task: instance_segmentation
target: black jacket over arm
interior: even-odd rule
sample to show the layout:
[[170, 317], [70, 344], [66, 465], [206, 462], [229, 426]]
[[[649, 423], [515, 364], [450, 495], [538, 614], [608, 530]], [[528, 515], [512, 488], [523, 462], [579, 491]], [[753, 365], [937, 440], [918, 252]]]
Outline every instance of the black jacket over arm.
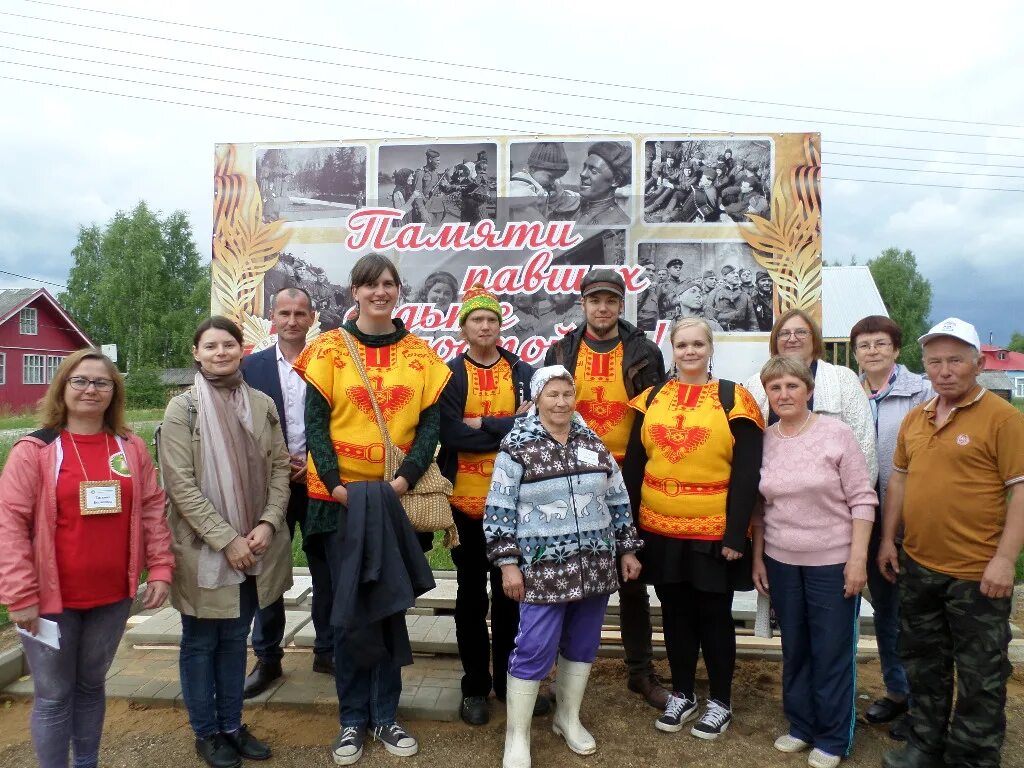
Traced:
[[401, 667], [414, 663], [404, 613], [414, 605], [416, 597], [435, 587], [435, 582], [417, 537], [396, 494], [387, 482], [349, 482], [347, 508], [339, 504], [337, 530], [342, 546], [328, 548], [328, 556], [334, 559], [331, 570], [338, 574], [330, 623], [345, 641], [346, 651], [360, 668], [370, 667], [388, 658]]
[[[463, 352], [447, 364], [453, 373], [440, 397], [440, 452], [437, 460], [442, 474], [454, 484], [457, 472], [459, 452], [482, 453], [498, 450], [501, 439], [511, 431], [517, 416], [499, 417], [487, 416], [482, 418], [481, 429], [471, 428], [463, 422], [468, 393], [468, 380]], [[534, 370], [530, 365], [500, 346], [497, 351], [511, 366], [515, 391], [515, 411], [522, 402], [529, 399], [530, 385]]]

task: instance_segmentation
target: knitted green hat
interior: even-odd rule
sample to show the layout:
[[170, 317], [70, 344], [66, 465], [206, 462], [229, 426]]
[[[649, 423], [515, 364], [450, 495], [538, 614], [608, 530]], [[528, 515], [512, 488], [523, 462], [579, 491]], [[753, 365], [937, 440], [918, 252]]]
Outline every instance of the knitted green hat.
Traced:
[[496, 295], [490, 292], [481, 284], [477, 283], [467, 290], [464, 294], [458, 317], [459, 326], [462, 327], [471, 313], [476, 310], [487, 310], [494, 313], [498, 318], [499, 322], [503, 320], [501, 307]]

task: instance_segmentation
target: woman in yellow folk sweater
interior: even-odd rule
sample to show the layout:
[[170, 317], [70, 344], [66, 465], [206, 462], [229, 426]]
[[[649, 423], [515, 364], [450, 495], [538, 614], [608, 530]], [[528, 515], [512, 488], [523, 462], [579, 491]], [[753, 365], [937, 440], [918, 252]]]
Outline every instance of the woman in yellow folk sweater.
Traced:
[[673, 680], [673, 693], [655, 727], [665, 732], [677, 732], [698, 713], [694, 684], [698, 653], [703, 651], [710, 687], [706, 709], [691, 731], [694, 736], [712, 740], [728, 729], [732, 718], [730, 701], [736, 649], [731, 607], [734, 589], [751, 589], [747, 532], [757, 495], [761, 461], [763, 421], [758, 405], [744, 387], [712, 378], [713, 334], [704, 319], [688, 318], [677, 321], [670, 334], [676, 374], [663, 385], [645, 390], [630, 403], [638, 411], [622, 471], [644, 546], [640, 554], [644, 580], [654, 585], [662, 606], [666, 647]]
[[[323, 536], [336, 592], [343, 586], [337, 571], [346, 554], [345, 530], [339, 530], [340, 521], [352, 515], [347, 483], [387, 481], [399, 497], [414, 486], [432, 462], [438, 442], [440, 417], [438, 401], [451, 372], [423, 340], [409, 333], [400, 320], [391, 318], [402, 287], [396, 266], [383, 255], [369, 254], [356, 261], [351, 273], [351, 292], [358, 309], [357, 317], [335, 330], [323, 334], [307, 346], [293, 365], [307, 382], [305, 422], [309, 455], [307, 485], [310, 500], [307, 515], [306, 536]], [[341, 729], [331, 751], [336, 765], [351, 765], [360, 759], [370, 726], [373, 735], [393, 756], [410, 756], [418, 751], [418, 741], [395, 721], [402, 687], [400, 660], [392, 654], [367, 667], [358, 661], [367, 651], [335, 628], [335, 667]], [[350, 333], [392, 440], [407, 453], [394, 478], [384, 478], [384, 443], [369, 394], [342, 334]]]

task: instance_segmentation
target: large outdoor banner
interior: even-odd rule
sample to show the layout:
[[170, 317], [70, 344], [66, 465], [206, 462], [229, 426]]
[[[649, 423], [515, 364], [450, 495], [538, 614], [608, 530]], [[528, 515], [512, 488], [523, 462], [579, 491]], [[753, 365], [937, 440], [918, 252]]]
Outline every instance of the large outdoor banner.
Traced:
[[211, 309], [241, 323], [248, 348], [259, 349], [274, 342], [269, 299], [280, 288], [300, 286], [310, 293], [319, 317], [313, 333], [337, 327], [354, 311], [348, 276], [354, 262], [369, 251], [388, 254], [398, 265], [404, 289], [398, 313], [410, 331], [426, 339], [446, 360], [462, 350], [457, 321], [460, 296], [477, 282], [500, 294], [506, 311], [502, 345], [531, 362], [540, 362], [549, 346], [583, 320], [578, 291], [583, 275], [594, 266], [618, 269], [627, 286], [626, 319], [648, 332], [668, 353], [668, 330], [675, 318], [704, 316], [716, 332], [715, 374], [744, 380], [764, 358], [773, 316], [795, 306], [821, 317], [820, 137], [816, 134], [685, 135], [680, 137], [631, 135], [467, 138], [216, 145]]

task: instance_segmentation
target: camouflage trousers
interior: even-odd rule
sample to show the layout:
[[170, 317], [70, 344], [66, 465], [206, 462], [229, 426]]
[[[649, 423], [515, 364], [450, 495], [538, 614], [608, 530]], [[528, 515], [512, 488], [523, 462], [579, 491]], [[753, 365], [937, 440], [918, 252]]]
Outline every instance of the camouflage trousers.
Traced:
[[[924, 752], [945, 756], [946, 764], [960, 768], [998, 768], [1005, 729], [1006, 684], [1012, 670], [1008, 659], [1010, 598], [992, 599], [981, 595], [979, 582], [959, 579], [929, 570], [901, 552], [900, 589], [901, 630], [898, 643], [914, 702], [911, 742]], [[953, 707], [954, 665], [956, 669], [956, 703]]]

